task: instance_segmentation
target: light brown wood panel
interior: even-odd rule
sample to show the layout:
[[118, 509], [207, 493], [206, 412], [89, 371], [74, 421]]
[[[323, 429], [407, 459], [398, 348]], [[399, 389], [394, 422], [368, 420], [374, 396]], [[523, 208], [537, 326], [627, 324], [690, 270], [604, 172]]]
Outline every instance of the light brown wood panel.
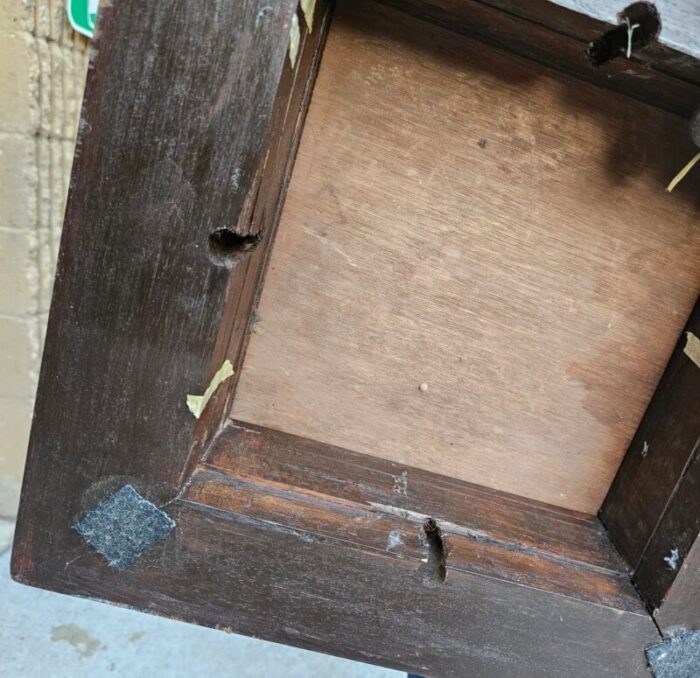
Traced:
[[693, 152], [685, 121], [654, 108], [554, 72], [370, 2], [339, 2], [311, 105], [233, 411], [236, 418], [584, 512], [598, 509], [700, 289], [699, 179], [691, 176], [673, 195], [664, 193], [665, 184]]

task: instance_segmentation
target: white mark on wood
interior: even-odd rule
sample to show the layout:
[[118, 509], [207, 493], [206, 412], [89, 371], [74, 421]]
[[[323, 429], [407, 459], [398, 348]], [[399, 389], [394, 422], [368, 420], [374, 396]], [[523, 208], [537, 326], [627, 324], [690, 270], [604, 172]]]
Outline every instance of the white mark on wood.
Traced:
[[641, 453], [641, 457], [646, 457], [648, 453], [649, 449], [649, 445], [646, 439], [643, 443], [643, 447]]
[[309, 33], [313, 32], [312, 31], [316, 0], [301, 0], [300, 4], [307, 24]]
[[427, 392], [429, 387], [427, 382], [422, 382], [419, 386], [419, 391], [423, 392], [423, 393]]
[[700, 368], [700, 340], [691, 332], [686, 332], [686, 344], [684, 348], [684, 354], [694, 362]]
[[191, 413], [198, 419], [201, 415], [212, 396], [220, 384], [233, 375], [234, 371], [231, 362], [227, 359], [215, 374], [203, 395], [187, 395], [186, 402]]
[[667, 564], [670, 569], [674, 571], [677, 569], [680, 557], [678, 548], [673, 548], [669, 556], [664, 557], [664, 560]]
[[[686, 54], [700, 57], [700, 43], [697, 39], [700, 29], [700, 8], [697, 3], [693, 3], [682, 0], [656, 0], [656, 5], [663, 19], [663, 29], [659, 37], [661, 43]], [[558, 0], [558, 4], [580, 13], [608, 23], [612, 25], [616, 24], [619, 18], [617, 11], [619, 7], [628, 6], [629, 2], [614, 3], [609, 0]]]
[[298, 18], [295, 12], [292, 18], [290, 30], [289, 58], [292, 69], [294, 69], [298, 53], [300, 38], [300, 32]]
[[230, 424], [230, 427], [239, 430], [245, 431], [245, 432], [257, 435], [263, 435], [260, 431], [253, 429], [248, 428], [240, 424]]
[[242, 174], [240, 167], [234, 170], [231, 176], [230, 183], [231, 189], [234, 191], [238, 191], [240, 186], [240, 181]]
[[398, 531], [393, 531], [388, 534], [387, 550], [390, 550], [399, 546], [404, 543], [403, 542], [401, 535]]
[[620, 72], [632, 76], [640, 80], [649, 80], [653, 79], [657, 76], [651, 73], [647, 74], [641, 73], [637, 70], [633, 69], [625, 69]]
[[350, 266], [357, 268], [357, 263], [339, 247], [332, 242], [326, 237], [313, 231], [313, 230], [305, 227], [303, 232], [318, 240], [331, 250], [345, 259]]
[[639, 24], [631, 24], [628, 17], [624, 17], [624, 20], [627, 26], [627, 43], [626, 56], [628, 59], [631, 57], [632, 47], [632, 39], [633, 33], [636, 28], [639, 28]]
[[403, 496], [407, 496], [408, 481], [407, 476], [408, 475], [407, 471], [403, 471], [399, 476], [393, 476], [394, 480], [393, 491], [395, 493]]
[[273, 6], [265, 6], [259, 10], [256, 16], [255, 27], [257, 29], [262, 21], [266, 19], [266, 17], [274, 12]]
[[[406, 520], [423, 525], [431, 516], [417, 512], [388, 505], [373, 502], [369, 502], [370, 506], [375, 509]], [[494, 540], [489, 534], [483, 531], [459, 525], [440, 519], [439, 526], [443, 533], [451, 533], [455, 535], [464, 536], [474, 540]]]
[[300, 538], [303, 541], [307, 543], [314, 543], [315, 541], [314, 537], [310, 534], [303, 532], [294, 531], [294, 534]]

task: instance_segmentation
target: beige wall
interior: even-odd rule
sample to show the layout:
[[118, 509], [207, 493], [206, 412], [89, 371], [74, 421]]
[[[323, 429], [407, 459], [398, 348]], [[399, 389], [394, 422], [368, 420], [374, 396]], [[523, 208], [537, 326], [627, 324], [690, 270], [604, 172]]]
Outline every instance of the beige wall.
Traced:
[[13, 516], [16, 511], [50, 297], [86, 69], [88, 41], [75, 33], [65, 21], [64, 0], [0, 0], [0, 516]]

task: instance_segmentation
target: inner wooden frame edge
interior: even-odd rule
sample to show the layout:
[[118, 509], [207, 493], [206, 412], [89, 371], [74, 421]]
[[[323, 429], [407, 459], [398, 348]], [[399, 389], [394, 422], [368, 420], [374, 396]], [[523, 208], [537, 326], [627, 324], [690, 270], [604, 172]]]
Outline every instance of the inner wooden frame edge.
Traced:
[[[643, 63], [626, 62], [624, 74], [619, 64], [611, 65], [616, 78], [608, 78], [604, 70], [594, 70], [586, 64], [582, 66], [572, 60], [570, 49], [582, 51], [585, 38], [564, 30], [558, 25], [583, 16], [560, 6], [552, 6], [552, 20], [542, 7], [538, 6], [532, 15], [512, 14], [497, 1], [477, 0], [463, 0], [451, 12], [428, 0], [377, 0], [426, 21], [437, 24], [459, 33], [467, 34], [493, 47], [519, 55], [572, 76], [588, 80], [599, 86], [615, 90], [677, 114], [688, 115], [692, 109], [684, 103], [689, 93], [700, 95], [700, 87], [673, 72], [673, 57], [676, 53], [667, 48], [652, 49], [653, 63], [660, 64], [650, 89]], [[233, 361], [237, 373], [227, 386], [224, 397], [219, 396], [214, 403], [218, 425], [211, 427], [211, 418], [199, 426], [189, 458], [181, 478], [183, 486], [188, 485], [216, 442], [217, 437], [223, 434], [235, 394], [240, 368], [244, 362], [250, 327], [254, 323], [257, 304], [264, 285], [264, 273], [274, 241], [274, 231], [277, 226], [303, 125], [303, 112], [295, 128], [295, 137], [272, 217], [263, 210], [252, 209], [251, 224], [259, 217], [268, 224], [270, 241], [265, 250], [265, 259], [256, 278], [256, 289], [249, 307], [242, 314], [237, 295], [229, 293], [224, 318], [229, 318], [229, 323], [223, 322], [217, 343]], [[611, 515], [618, 502], [625, 503], [618, 487], [629, 459], [634, 453], [637, 431], [599, 511], [606, 530], [610, 527], [610, 538], [632, 568], [632, 576], [635, 581], [640, 562], [617, 537], [617, 525]], [[663, 572], [663, 586], [655, 580], [653, 585], [640, 584], [639, 592], [643, 600], [653, 609], [661, 604], [664, 594], [673, 584], [676, 572]], [[505, 47], [500, 37], [491, 34], [488, 23], [499, 15], [520, 28], [526, 22], [525, 40], [515, 38]], [[547, 36], [568, 46], [562, 63], [548, 61], [548, 47], [539, 48], [537, 37]], [[319, 60], [332, 17], [333, 1], [325, 2], [322, 29], [324, 36], [312, 58]], [[667, 506], [678, 489], [675, 484], [659, 512], [657, 523], [662, 521]], [[604, 27], [603, 23], [586, 16], [584, 23], [586, 29]], [[235, 271], [228, 286], [231, 293], [242, 283]], [[307, 98], [315, 80], [317, 62], [311, 69], [313, 75], [307, 83]], [[245, 285], [250, 284], [251, 275], [245, 270]], [[671, 71], [662, 67], [667, 60], [671, 66]], [[308, 33], [304, 32], [301, 45], [308, 39]], [[654, 531], [649, 534], [648, 543], [654, 538]], [[263, 175], [260, 182], [265, 185], [267, 178]], [[647, 415], [640, 421], [640, 430]], [[666, 89], [671, 92], [670, 98], [666, 96]], [[517, 34], [508, 30], [512, 38]], [[660, 90], [665, 96], [656, 96]]]

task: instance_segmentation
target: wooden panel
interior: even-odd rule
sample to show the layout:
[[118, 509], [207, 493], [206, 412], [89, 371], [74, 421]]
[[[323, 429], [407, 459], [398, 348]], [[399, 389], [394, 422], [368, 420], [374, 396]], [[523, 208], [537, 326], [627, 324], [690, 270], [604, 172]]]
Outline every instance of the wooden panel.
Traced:
[[[243, 257], [234, 266], [229, 279], [225, 302], [218, 327], [212, 370], [218, 369], [226, 356], [230, 359], [234, 368], [234, 376], [223, 384], [199, 421], [187, 463], [181, 473], [181, 482], [187, 478], [216, 433], [230, 406], [250, 334], [251, 325], [254, 321], [254, 309], [258, 301], [270, 252], [279, 220], [306, 113], [332, 12], [332, 4], [324, 0], [315, 3], [315, 31], [308, 32], [306, 21], [301, 23], [298, 55], [294, 69], [288, 66], [283, 70], [277, 93], [278, 97], [271, 119], [269, 136], [263, 162], [258, 168], [249, 196], [236, 228], [237, 232], [256, 234], [260, 239], [253, 251]], [[200, 388], [200, 393], [205, 389], [209, 379]]]
[[680, 629], [689, 629], [700, 630], [700, 537], [696, 537], [695, 541], [680, 565], [672, 585], [667, 589], [662, 605], [653, 612], [657, 623], [665, 632], [676, 632]]
[[[634, 580], [638, 588], [655, 609], [661, 607], [679, 572], [684, 568], [695, 572], [696, 579], [700, 570], [700, 562], [695, 556], [695, 562], [686, 561], [695, 543], [700, 541], [700, 457], [696, 448], [654, 533], [649, 542], [635, 571]], [[690, 599], [688, 603], [689, 609], [693, 609], [695, 613], [682, 621], [689, 627], [700, 628], [700, 601]]]
[[[244, 331], [254, 301], [299, 130], [323, 33], [325, 3], [319, 3], [318, 30], [307, 42], [304, 31], [296, 72], [292, 72], [287, 55], [290, 22], [298, 3], [214, 3], [206, 13], [190, 2], [175, 0], [163, 3], [122, 2], [102, 8], [91, 63], [39, 385], [13, 555], [13, 570], [20, 575], [37, 561], [59, 568], [65, 564], [64, 550], [80, 540], [72, 528], [75, 517], [128, 482], [156, 504], [171, 500], [177, 491], [190, 450], [218, 429], [227, 389], [222, 389], [198, 423], [185, 406], [187, 393], [201, 393], [227, 355], [235, 363], [242, 350]], [[209, 235], [224, 227], [241, 238], [264, 230], [257, 247], [223, 262], [211, 256]]]
[[700, 288], [697, 177], [690, 177], [677, 194], [664, 194], [664, 185], [692, 150], [684, 122], [675, 116], [538, 67], [384, 7], [362, 2], [340, 4], [323, 60], [233, 412], [237, 418], [588, 513], [597, 511]]
[[119, 603], [205, 625], [440, 678], [470, 676], [533, 678], [610, 678], [647, 676], [642, 647], [660, 638], [648, 616], [617, 610], [465, 572], [451, 572], [443, 585], [431, 589], [420, 584], [417, 562], [382, 551], [259, 520], [253, 516], [215, 511], [177, 500], [166, 509], [177, 525], [169, 537], [124, 572], [107, 568], [97, 555], [83, 548], [68, 554], [65, 568], [22, 573], [22, 579], [61, 591], [110, 599]]
[[[601, 516], [617, 548], [632, 566], [636, 568], [695, 452], [700, 436], [700, 370], [684, 352], [686, 337], [685, 331], [680, 337], [656, 392], [647, 409], [601, 510]], [[700, 336], [700, 305], [695, 308], [686, 326], [685, 330]]]
[[[697, 40], [697, 36], [700, 32], [700, 7], [694, 2], [687, 0], [658, 0], [654, 3], [657, 8], [661, 17], [663, 29], [659, 37], [660, 42], [680, 52], [700, 58], [700, 45]], [[614, 23], [617, 21], [617, 14], [623, 7], [624, 3], [615, 2], [615, 0], [555, 0], [555, 4], [569, 8], [576, 13], [581, 12], [597, 19]], [[531, 4], [542, 4], [542, 0], [534, 0]]]
[[688, 333], [700, 336], [700, 304], [696, 306], [680, 338], [656, 392], [645, 414], [601, 510], [601, 516], [616, 547], [633, 567], [635, 585], [655, 615], [661, 628], [700, 628], [700, 599], [697, 594], [700, 583], [700, 438], [700, 368], [685, 352]]
[[[589, 43], [609, 30], [611, 26], [580, 13], [571, 11], [548, 0], [530, 0], [526, 3], [518, 0], [381, 0], [412, 14], [466, 35], [472, 35], [491, 44], [534, 60], [546, 67], [560, 70], [603, 87], [621, 92], [676, 113], [689, 117], [698, 105], [700, 78], [700, 64], [697, 59], [656, 43], [639, 52], [634, 52], [631, 59], [621, 58], [608, 62], [601, 68], [593, 68], [586, 55]], [[621, 3], [614, 11], [621, 11], [625, 5]]]
[[[213, 508], [231, 512], [251, 514], [264, 521], [313, 532], [321, 537], [355, 541], [369, 548], [389, 551], [401, 557], [414, 560], [419, 577], [433, 586], [442, 583], [443, 575], [439, 569], [423, 564], [429, 554], [421, 540], [425, 540], [425, 526], [432, 516], [421, 514], [413, 515], [403, 510], [357, 505], [333, 498], [326, 499], [313, 492], [291, 494], [288, 486], [263, 480], [233, 479], [211, 471], [197, 471], [185, 493], [189, 499]], [[517, 543], [499, 541], [470, 527], [437, 521], [437, 528], [441, 533], [448, 552], [447, 572], [460, 571], [483, 575], [584, 601], [640, 614], [647, 613], [628, 576], [609, 572], [524, 547]]]
[[[628, 87], [631, 93], [644, 79], [656, 81], [657, 87], [637, 91], [658, 101], [665, 99], [670, 94], [660, 85], [669, 81], [655, 78], [660, 74], [668, 74], [678, 79], [677, 87], [682, 82], [700, 84], [700, 48], [697, 43], [695, 26], [700, 22], [700, 8], [685, 0], [662, 0], [654, 3], [661, 17], [662, 29], [657, 42], [651, 43], [641, 51], [634, 51], [629, 59], [617, 60], [621, 67], [608, 70], [608, 66], [602, 69], [603, 73], [613, 74], [611, 88]], [[479, 0], [489, 5], [501, 9], [506, 15], [510, 14], [526, 20], [523, 24], [523, 32], [527, 32], [528, 23], [544, 26], [561, 34], [587, 44], [619, 23], [618, 14], [631, 3], [620, 3], [613, 0], [588, 0], [584, 3], [579, 0], [529, 0], [525, 3], [514, 0]], [[470, 0], [425, 0], [428, 4], [439, 5], [451, 3], [453, 7]], [[689, 101], [685, 105], [691, 108], [695, 102]]]
[[629, 569], [611, 545], [606, 532], [597, 518], [525, 499], [418, 469], [248, 424], [232, 422], [217, 439], [206, 457], [206, 465], [231, 475], [264, 479], [269, 482], [340, 497], [365, 505], [392, 506], [433, 517], [441, 522], [463, 525], [498, 542], [517, 544], [526, 551], [552, 554], [558, 558], [584, 563], [616, 573], [629, 573]]
[[425, 520], [434, 519], [447, 545], [447, 569], [476, 573], [628, 611], [644, 613], [640, 600], [630, 581], [629, 572], [613, 548], [597, 520], [453, 480], [413, 468], [401, 467], [386, 461], [266, 429], [236, 425], [223, 431], [206, 463], [193, 478], [184, 495], [190, 500], [231, 512], [253, 514], [264, 520], [330, 537], [345, 539], [414, 559], [418, 565], [425, 554], [418, 537]]
[[[163, 507], [177, 527], [126, 570], [113, 570], [89, 547], [75, 539], [65, 546], [65, 566], [54, 569], [39, 561], [19, 574], [19, 579], [71, 593], [97, 596], [177, 618], [432, 676], [479, 676], [558, 677], [645, 676], [644, 647], [658, 639], [658, 633], [594, 519], [438, 477], [433, 474], [266, 430], [235, 425], [221, 431], [205, 464], [199, 467], [178, 498]], [[426, 516], [420, 513], [444, 493], [447, 502], [435, 517], [446, 546], [446, 576], [441, 583], [426, 579], [427, 548], [421, 534]]]

